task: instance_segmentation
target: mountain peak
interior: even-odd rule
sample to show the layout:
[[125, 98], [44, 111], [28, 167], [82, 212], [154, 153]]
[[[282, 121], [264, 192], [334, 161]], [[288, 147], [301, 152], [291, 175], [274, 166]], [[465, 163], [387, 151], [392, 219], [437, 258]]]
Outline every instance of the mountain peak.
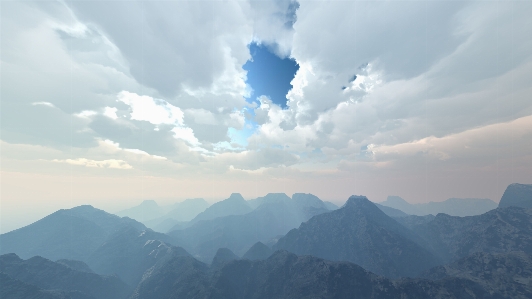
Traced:
[[405, 204], [409, 204], [408, 202], [399, 196], [388, 196], [386, 201], [390, 203], [396, 203]]
[[215, 267], [217, 267], [225, 263], [233, 260], [237, 260], [238, 258], [230, 249], [226, 248], [219, 248], [216, 253], [214, 257], [211, 265]]
[[241, 194], [239, 193], [232, 193], [229, 198], [225, 199], [228, 200], [234, 200], [243, 201], [245, 200]]
[[532, 184], [523, 184], [513, 183], [508, 186], [505, 191], [500, 201], [499, 206], [501, 208], [505, 207], [514, 206], [526, 208], [532, 208]]
[[272, 250], [268, 246], [261, 242], [257, 242], [245, 253], [243, 257], [244, 259], [255, 260], [261, 260], [266, 259], [272, 254]]
[[346, 208], [348, 206], [363, 205], [372, 204], [368, 199], [366, 196], [358, 195], [353, 195], [349, 197], [345, 204]]
[[155, 200], [145, 200], [138, 206], [147, 207], [157, 207], [159, 206]]

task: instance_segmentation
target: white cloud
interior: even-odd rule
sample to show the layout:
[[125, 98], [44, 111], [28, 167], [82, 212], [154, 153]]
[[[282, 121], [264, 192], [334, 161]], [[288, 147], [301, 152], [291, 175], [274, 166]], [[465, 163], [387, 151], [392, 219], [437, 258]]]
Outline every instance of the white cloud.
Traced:
[[135, 93], [125, 91], [121, 91], [117, 96], [118, 100], [129, 106], [131, 112], [130, 117], [132, 120], [147, 121], [155, 125], [167, 124], [174, 125], [183, 125], [183, 113], [181, 109], [170, 104], [163, 100], [153, 98], [149, 96], [141, 96]]
[[38, 106], [40, 105], [49, 107], [54, 108], [56, 107], [51, 103], [49, 102], [33, 102], [32, 105], [34, 106]]
[[105, 107], [104, 110], [103, 115], [104, 115], [112, 119], [115, 119], [115, 121], [118, 117], [116, 113], [117, 112], [117, 108], [111, 107]]
[[122, 169], [132, 169], [133, 167], [126, 162], [122, 160], [109, 159], [100, 161], [83, 158], [79, 158], [77, 159], [66, 159], [64, 160], [54, 159], [53, 162], [64, 163], [81, 166], [97, 168], [101, 168]]
[[193, 132], [191, 128], [181, 127], [176, 127], [171, 130], [174, 134], [175, 139], [180, 139], [186, 142], [191, 146], [196, 147], [200, 144], [197, 138], [195, 137]]

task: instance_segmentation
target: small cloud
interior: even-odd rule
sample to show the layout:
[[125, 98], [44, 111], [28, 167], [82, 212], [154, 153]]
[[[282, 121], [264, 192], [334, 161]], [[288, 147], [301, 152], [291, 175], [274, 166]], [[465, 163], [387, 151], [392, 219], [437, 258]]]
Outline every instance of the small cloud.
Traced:
[[132, 120], [147, 121], [155, 125], [168, 124], [174, 125], [178, 124], [182, 125], [184, 113], [180, 108], [174, 106], [163, 100], [153, 98], [149, 96], [141, 96], [135, 93], [123, 91], [118, 94], [118, 100], [130, 106], [131, 112], [130, 116]]
[[59, 163], [65, 163], [73, 165], [85, 166], [86, 167], [101, 168], [124, 169], [130, 169], [134, 168], [125, 161], [113, 159], [104, 160], [100, 161], [96, 160], [91, 160], [83, 158], [79, 158], [77, 159], [67, 159], [63, 160], [55, 159], [51, 161]]
[[187, 127], [176, 127], [171, 130], [174, 134], [175, 139], [179, 139], [183, 140], [192, 146], [197, 146], [199, 145], [199, 141], [195, 136], [192, 129]]
[[82, 118], [89, 118], [93, 116], [99, 114], [95, 111], [87, 110], [85, 110], [81, 112], [73, 115]]
[[167, 160], [167, 158], [165, 157], [154, 155], [152, 155], [144, 151], [137, 149], [124, 149], [124, 151], [129, 152], [136, 154], [147, 156], [148, 156], [155, 159], [163, 160]]
[[117, 108], [111, 107], [105, 107], [104, 110], [103, 115], [116, 120], [118, 117], [116, 113], [117, 112]]
[[44, 102], [45, 101], [41, 102], [34, 102], [30, 105], [35, 106], [45, 106], [53, 108], [57, 108], [53, 104], [49, 102]]

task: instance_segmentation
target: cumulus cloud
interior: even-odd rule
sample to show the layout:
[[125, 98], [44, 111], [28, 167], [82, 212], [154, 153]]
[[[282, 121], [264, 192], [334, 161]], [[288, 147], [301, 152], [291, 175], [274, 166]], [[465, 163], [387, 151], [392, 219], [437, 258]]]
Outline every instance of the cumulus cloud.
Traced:
[[[240, 175], [249, 174], [275, 177], [283, 173], [305, 180], [326, 177], [350, 185], [349, 178], [362, 169], [375, 177], [394, 176], [394, 171], [408, 164], [413, 171], [425, 162], [477, 170], [503, 157], [496, 153], [509, 152], [506, 145], [513, 145], [512, 159], [528, 164], [529, 132], [524, 129], [532, 112], [530, 79], [532, 74], [531, 2], [450, 2], [284, 1], [228, 1], [207, 3], [202, 1], [52, 2], [5, 2], [1, 12], [2, 38], [11, 42], [2, 44], [1, 136], [6, 145], [32, 145], [44, 152], [42, 160], [95, 168], [132, 167], [131, 173], [167, 176], [191, 175], [200, 180], [208, 173], [214, 181], [228, 174]], [[250, 57], [248, 46], [252, 41], [266, 43], [281, 57], [289, 56], [297, 61], [299, 69], [291, 83], [286, 110], [282, 109], [263, 96], [254, 105], [245, 101], [250, 92], [243, 66]], [[8, 160], [14, 172], [21, 157]], [[27, 159], [27, 165], [39, 165], [35, 160]]]

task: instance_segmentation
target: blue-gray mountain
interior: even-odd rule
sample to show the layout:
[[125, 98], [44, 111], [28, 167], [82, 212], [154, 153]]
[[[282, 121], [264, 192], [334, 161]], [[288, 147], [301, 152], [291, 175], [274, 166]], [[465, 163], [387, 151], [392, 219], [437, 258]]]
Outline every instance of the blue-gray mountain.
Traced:
[[514, 206], [526, 208], [532, 208], [532, 184], [519, 184], [515, 183], [508, 186], [503, 195], [499, 203], [499, 207], [507, 207]]
[[[111, 276], [103, 276], [82, 271], [78, 271], [59, 263], [54, 262], [38, 256], [33, 257], [27, 260], [23, 260], [13, 253], [0, 256], [0, 272], [11, 278], [44, 290], [60, 290], [70, 292], [78, 292], [82, 293], [88, 297], [96, 299], [117, 299], [126, 297], [131, 293], [131, 288], [117, 277]], [[9, 296], [1, 298], [13, 298]]]
[[497, 204], [489, 199], [463, 198], [451, 198], [441, 202], [433, 202], [417, 204], [411, 204], [400, 197], [396, 196], [389, 196], [386, 201], [378, 203], [381, 205], [397, 209], [402, 211], [407, 214], [422, 216], [431, 214], [436, 215], [439, 213], [443, 213], [454, 216], [462, 216], [460, 217], [479, 215], [496, 208]]
[[412, 230], [425, 240], [432, 252], [446, 262], [457, 260], [477, 252], [496, 253], [502, 252], [523, 251], [532, 255], [532, 209], [527, 209], [516, 207], [498, 208], [479, 216], [457, 217], [439, 213], [432, 221], [411, 226]]
[[501, 294], [503, 298], [522, 299], [529, 299], [532, 295], [532, 260], [531, 256], [523, 252], [513, 252], [493, 254], [478, 252], [450, 264], [436, 267], [422, 274], [422, 277], [434, 280], [444, 279], [452, 277], [462, 278], [476, 282], [491, 293], [496, 293]]
[[221, 217], [205, 221], [199, 221], [186, 229], [173, 231], [168, 234], [175, 239], [177, 243], [202, 261], [210, 263], [218, 248], [227, 248], [238, 255], [242, 255], [254, 244], [259, 241], [265, 243], [271, 239], [285, 234], [290, 230], [299, 226], [302, 222], [306, 221], [315, 215], [330, 212], [323, 203], [319, 204], [311, 197], [301, 197], [296, 200], [291, 198], [284, 194], [270, 194], [260, 199], [260, 205], [254, 210], [246, 214]]
[[14, 279], [5, 274], [0, 272], [0, 298], [19, 299], [95, 299], [91, 296], [77, 291], [49, 290], [45, 290], [30, 284], [25, 283], [19, 280]]
[[230, 197], [222, 201], [215, 203], [199, 214], [191, 220], [191, 223], [195, 223], [199, 221], [206, 220], [210, 220], [215, 219], [221, 217], [233, 215], [240, 215], [248, 213], [253, 210], [245, 199], [238, 193], [233, 193]]
[[125, 227], [108, 237], [107, 240], [90, 255], [87, 260], [87, 264], [97, 273], [109, 275], [116, 275], [131, 286], [136, 286], [141, 279], [145, 271], [154, 265], [157, 261], [173, 251], [179, 251], [183, 254], [189, 254], [183, 249], [172, 246], [173, 240], [167, 235], [155, 232], [148, 229], [143, 230], [139, 230], [133, 227]]
[[274, 250], [283, 249], [301, 255], [310, 255], [336, 261], [349, 261], [359, 265], [372, 272], [390, 277], [414, 276], [431, 267], [440, 263], [439, 259], [421, 245], [422, 240], [409, 230], [388, 216], [364, 196], [351, 196], [342, 208], [332, 212], [316, 216], [304, 223], [297, 229], [293, 229], [274, 245]]
[[140, 205], [118, 212], [117, 215], [122, 216], [126, 216], [141, 222], [153, 230], [160, 232], [166, 232], [179, 223], [190, 221], [210, 206], [203, 198], [195, 198], [193, 199], [187, 199], [181, 202], [178, 202], [168, 206], [159, 206], [154, 200], [145, 200]]
[[22, 228], [0, 235], [0, 254], [15, 253], [23, 258], [29, 258], [38, 255], [52, 260], [69, 259], [84, 261], [114, 233], [126, 227], [132, 227], [141, 230], [147, 229], [144, 225], [127, 217], [122, 218], [87, 205], [65, 210], [60, 210], [32, 224]]
[[131, 299], [207, 298], [212, 299], [269, 299], [273, 298], [290, 299], [319, 298], [356, 299], [387, 298], [391, 299], [400, 298], [420, 299], [432, 298], [437, 299], [504, 298], [496, 293], [491, 294], [477, 283], [467, 279], [455, 278], [447, 278], [436, 281], [413, 279], [394, 281], [375, 275], [354, 264], [345, 262], [332, 262], [309, 256], [299, 257], [285, 251], [278, 251], [266, 260], [257, 261], [243, 260], [236, 260], [225, 263], [221, 268], [214, 270], [191, 257], [178, 257], [156, 265], [146, 274]]
[[270, 256], [271, 256], [273, 252], [270, 247], [269, 247], [261, 242], [257, 242], [244, 254], [242, 258], [244, 259], [255, 260], [262, 260], [266, 259]]

